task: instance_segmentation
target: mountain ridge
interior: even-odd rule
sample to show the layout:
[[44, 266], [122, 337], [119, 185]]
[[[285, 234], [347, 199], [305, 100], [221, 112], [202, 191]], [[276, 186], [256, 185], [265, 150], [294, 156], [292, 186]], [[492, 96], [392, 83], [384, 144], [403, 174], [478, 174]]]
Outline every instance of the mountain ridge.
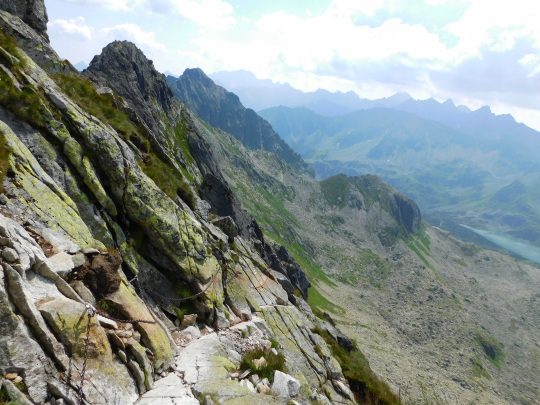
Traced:
[[[376, 389], [350, 386], [334, 353], [342, 347], [363, 359], [357, 347], [327, 320], [316, 317], [301, 297], [306, 288], [304, 273], [285, 248], [268, 242], [226, 183], [203, 136], [207, 128], [184, 105], [170, 98], [170, 90], [162, 85], [165, 79], [133, 44], [115, 42], [91, 63], [88, 74], [98, 85], [72, 71], [47, 73], [24, 52], [28, 43], [18, 35], [19, 43], [0, 33], [1, 53], [0, 141], [2, 193], [0, 197], [1, 266], [0, 271], [0, 400], [28, 403], [56, 402], [106, 404], [131, 404], [141, 399], [168, 403], [172, 398], [190, 404], [208, 401], [285, 405], [293, 398], [306, 404], [310, 400], [356, 404], [355, 396], [379, 395], [393, 401], [391, 390], [377, 379], [365, 363], [362, 377], [378, 384]], [[240, 364], [254, 352], [282, 363], [272, 367], [266, 380], [253, 383], [240, 375]], [[132, 60], [130, 69], [121, 69], [123, 62]], [[10, 16], [0, 26], [19, 20]], [[228, 210], [228, 216], [219, 216], [220, 210]], [[312, 394], [314, 389], [324, 387], [323, 392]], [[254, 364], [247, 367], [261, 373]], [[136, 76], [139, 80], [125, 87]]]
[[[268, 237], [288, 247], [296, 260], [304, 265], [313, 284], [308, 297], [309, 302], [331, 313], [339, 325], [357, 339], [368, 352], [372, 367], [415, 403], [453, 403], [457, 400], [461, 403], [529, 403], [521, 394], [536, 389], [527, 383], [514, 390], [507, 383], [517, 375], [511, 370], [528, 362], [526, 354], [520, 350], [513, 351], [515, 335], [507, 331], [522, 291], [531, 291], [528, 283], [536, 284], [537, 269], [494, 252], [481, 249], [476, 245], [459, 241], [443, 230], [424, 223], [415, 234], [400, 234], [388, 203], [388, 194], [378, 194], [379, 186], [383, 190], [389, 186], [374, 177], [337, 175], [322, 181], [300, 175], [270, 154], [261, 150], [241, 151], [234, 140], [216, 129], [209, 140], [229, 183], [238, 194], [249, 212], [256, 217]], [[402, 111], [395, 111], [396, 116], [424, 121], [418, 117]], [[447, 128], [446, 143], [456, 133], [453, 129]], [[306, 123], [317, 129], [318, 123], [309, 118]], [[462, 179], [456, 177], [453, 181], [468, 181], [471, 175], [466, 174]], [[526, 313], [533, 314], [535, 304], [531, 303]], [[430, 125], [439, 129], [443, 124], [431, 121]], [[526, 267], [528, 275], [521, 278], [520, 271]], [[508, 298], [506, 307], [499, 298], [503, 295]], [[515, 356], [521, 358], [517, 363], [509, 359]], [[532, 365], [531, 376], [538, 374]], [[532, 350], [531, 342], [522, 342]], [[414, 165], [421, 167], [423, 162], [417, 161]], [[460, 135], [466, 143], [468, 136]], [[505, 355], [504, 366], [500, 357]]]
[[310, 106], [322, 115], [334, 116], [362, 109], [397, 105], [411, 96], [406, 93], [398, 93], [390, 97], [377, 100], [361, 99], [354, 91], [333, 93], [324, 89], [320, 89], [310, 92], [303, 92], [294, 88], [289, 83], [275, 83], [268, 79], [263, 80], [257, 79], [252, 72], [244, 71], [236, 71], [230, 72], [225, 71], [214, 73], [209, 75], [216, 83], [237, 94], [244, 105], [257, 111], [280, 105], [285, 105], [291, 107]]
[[[177, 80], [169, 75], [168, 82], [173, 89], [175, 96], [186, 103], [195, 113], [210, 124], [231, 133], [251, 149], [265, 149], [276, 153], [284, 160], [291, 163], [302, 164], [300, 156], [287, 145], [273, 130], [267, 122], [259, 117], [253, 110], [244, 108], [237, 96], [218, 86], [200, 69], [187, 69]], [[195, 83], [199, 87], [194, 87]]]

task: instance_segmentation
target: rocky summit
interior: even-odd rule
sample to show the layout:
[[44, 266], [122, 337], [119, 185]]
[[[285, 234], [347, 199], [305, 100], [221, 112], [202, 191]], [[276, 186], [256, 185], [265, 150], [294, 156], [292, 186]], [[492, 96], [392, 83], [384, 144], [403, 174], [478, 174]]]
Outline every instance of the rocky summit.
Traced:
[[540, 275], [536, 267], [455, 239], [451, 234], [425, 223], [415, 202], [373, 175], [350, 177], [341, 174], [318, 182], [305, 162], [254, 111], [244, 108], [235, 95], [216, 85], [199, 69], [189, 69], [179, 79], [166, 78], [134, 44], [118, 40], [106, 46], [81, 75], [49, 46], [45, 29], [47, 15], [43, 1], [0, 2], [0, 326], [0, 404], [283, 404], [515, 404], [538, 404], [539, 331], [537, 322]]

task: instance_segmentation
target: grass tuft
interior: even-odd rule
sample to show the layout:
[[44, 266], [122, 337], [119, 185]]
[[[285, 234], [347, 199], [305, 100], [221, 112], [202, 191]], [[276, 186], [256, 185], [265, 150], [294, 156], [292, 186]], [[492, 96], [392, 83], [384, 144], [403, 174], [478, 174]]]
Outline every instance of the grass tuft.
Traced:
[[159, 188], [172, 199], [175, 200], [178, 196], [193, 209], [195, 208], [195, 197], [191, 189], [180, 173], [163, 161], [158, 155], [153, 152], [150, 152], [145, 162], [139, 162], [139, 165], [145, 174], [152, 179]]
[[[253, 373], [258, 375], [262, 379], [267, 378], [272, 384], [275, 370], [276, 371], [286, 372], [285, 363], [285, 356], [281, 353], [275, 354], [270, 350], [260, 349], [256, 349], [245, 353], [244, 352], [239, 368], [243, 370], [251, 369]], [[267, 365], [260, 368], [255, 367], [253, 361], [262, 357], [266, 358]]]

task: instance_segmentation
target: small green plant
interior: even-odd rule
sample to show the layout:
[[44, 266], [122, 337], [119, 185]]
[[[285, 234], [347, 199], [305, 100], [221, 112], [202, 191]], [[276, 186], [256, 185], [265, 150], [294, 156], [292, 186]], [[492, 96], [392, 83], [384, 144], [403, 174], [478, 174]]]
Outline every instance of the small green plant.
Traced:
[[10, 400], [10, 398], [8, 394], [6, 389], [2, 387], [2, 389], [0, 389], [0, 405], [2, 405], [7, 404]]
[[[240, 370], [245, 370], [250, 369], [262, 379], [266, 378], [273, 383], [274, 373], [277, 370], [282, 372], [286, 372], [285, 363], [285, 358], [283, 354], [278, 352], [277, 355], [270, 350], [260, 349], [256, 349], [245, 353], [244, 352], [240, 365]], [[253, 361], [262, 357], [266, 358], [266, 365], [259, 368], [255, 366]]]
[[114, 302], [104, 299], [103, 299], [96, 303], [96, 308], [109, 315], [113, 317], [119, 318], [123, 318], [124, 317], [122, 313], [119, 309]]
[[19, 51], [18, 45], [16, 43], [13, 36], [5, 34], [2, 28], [0, 28], [0, 45], [6, 52], [15, 57], [19, 60], [18, 64], [11, 68], [17, 70], [26, 66], [26, 61], [22, 57]]
[[278, 341], [276, 339], [272, 338], [269, 339], [269, 340], [271, 343], [271, 347], [277, 350], [278, 350], [280, 346]]

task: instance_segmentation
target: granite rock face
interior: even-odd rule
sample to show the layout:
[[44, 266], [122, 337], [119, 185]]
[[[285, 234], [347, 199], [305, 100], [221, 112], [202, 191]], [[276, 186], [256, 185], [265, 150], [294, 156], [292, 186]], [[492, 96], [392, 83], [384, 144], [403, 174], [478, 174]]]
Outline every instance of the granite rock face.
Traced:
[[46, 8], [43, 0], [20, 0], [16, 1], [6, 0], [0, 0], [0, 9], [4, 10], [18, 17], [35, 30], [46, 38], [48, 38], [46, 32], [47, 28], [48, 16]]
[[125, 41], [115, 41], [105, 47], [100, 55], [95, 56], [83, 74], [99, 85], [108, 87], [113, 84], [112, 89], [122, 96], [141, 117], [153, 132], [159, 132], [159, 111], [168, 111], [171, 107], [173, 94], [166, 82], [165, 76], [157, 72], [152, 61], [147, 59], [141, 51], [132, 43]]
[[[43, 68], [52, 73], [57, 73], [59, 72], [68, 73], [74, 70], [69, 62], [63, 61], [51, 46], [45, 31], [37, 31], [32, 28], [19, 17], [12, 14], [0, 7], [0, 24], [3, 34], [12, 36], [17, 44], [26, 52], [28, 56]], [[5, 3], [13, 5], [20, 3], [7, 0]], [[26, 4], [32, 2], [21, 2]]]

